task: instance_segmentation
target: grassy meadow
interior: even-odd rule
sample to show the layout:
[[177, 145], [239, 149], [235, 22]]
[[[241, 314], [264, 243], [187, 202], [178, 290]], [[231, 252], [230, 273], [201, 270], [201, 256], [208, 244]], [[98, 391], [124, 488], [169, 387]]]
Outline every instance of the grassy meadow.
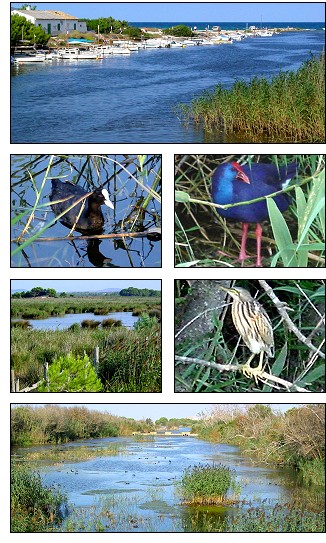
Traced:
[[[116, 297], [97, 297], [75, 297], [31, 299], [12, 299], [11, 313], [12, 319], [22, 319], [22, 326], [13, 325], [11, 331], [11, 366], [20, 383], [20, 390], [42, 380], [44, 364], [48, 363], [50, 373], [52, 363], [60, 359], [65, 362], [65, 371], [73, 358], [76, 362], [73, 372], [80, 373], [80, 364], [86, 364], [88, 359], [90, 364], [93, 359], [94, 347], [99, 346], [99, 362], [96, 370], [97, 386], [93, 391], [113, 392], [158, 392], [161, 388], [161, 338], [159, 321], [160, 317], [160, 298]], [[29, 319], [40, 319], [74, 313], [76, 314], [91, 313], [102, 315], [119, 311], [128, 311], [140, 317], [134, 329], [128, 329], [106, 318], [106, 323], [100, 327], [98, 323], [93, 326], [91, 320], [87, 319], [80, 325], [76, 323], [67, 329], [53, 330], [35, 330], [30, 327]], [[80, 382], [77, 389], [68, 391], [92, 391], [87, 385]], [[67, 391], [63, 383], [59, 389], [50, 387], [49, 391]], [[51, 380], [56, 380], [52, 374]]]

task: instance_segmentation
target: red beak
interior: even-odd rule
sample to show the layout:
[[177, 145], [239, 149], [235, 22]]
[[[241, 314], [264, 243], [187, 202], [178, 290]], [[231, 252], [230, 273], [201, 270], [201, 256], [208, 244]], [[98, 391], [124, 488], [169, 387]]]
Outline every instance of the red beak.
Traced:
[[250, 181], [248, 177], [244, 172], [241, 167], [237, 162], [232, 162], [232, 166], [234, 167], [237, 172], [236, 178], [248, 184], [250, 184]]

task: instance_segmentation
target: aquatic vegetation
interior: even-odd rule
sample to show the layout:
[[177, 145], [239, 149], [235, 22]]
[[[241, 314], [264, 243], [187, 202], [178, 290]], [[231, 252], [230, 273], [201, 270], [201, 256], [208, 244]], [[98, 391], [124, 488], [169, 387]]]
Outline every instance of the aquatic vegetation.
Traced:
[[113, 443], [106, 447], [100, 447], [78, 446], [62, 448], [55, 447], [50, 449], [48, 448], [36, 451], [28, 452], [24, 455], [24, 460], [27, 462], [31, 462], [46, 461], [47, 465], [60, 465], [65, 463], [63, 462], [75, 462], [84, 461], [96, 457], [114, 456], [124, 453], [124, 446], [120, 443]]
[[226, 503], [227, 499], [227, 494], [235, 482], [235, 471], [221, 464], [206, 464], [187, 468], [182, 475], [180, 482], [180, 489], [184, 502], [188, 504], [219, 504]]
[[225, 524], [225, 531], [230, 532], [251, 532], [255, 533], [259, 532], [274, 533], [272, 532], [291, 533], [306, 533], [310, 532], [317, 533], [325, 531], [325, 514], [323, 511], [318, 513], [294, 508], [290, 505], [286, 504], [278, 504], [271, 508], [255, 507], [247, 509], [244, 514], [236, 514], [233, 518], [229, 518]]
[[186, 123], [201, 124], [207, 132], [217, 132], [219, 136], [224, 135], [226, 140], [236, 137], [237, 141], [242, 137], [247, 141], [258, 142], [265, 141], [269, 142], [278, 141], [305, 142], [325, 142], [325, 57], [323, 53], [319, 58], [314, 56], [303, 64], [297, 72], [288, 71], [280, 73], [269, 80], [256, 77], [249, 82], [237, 81], [231, 89], [226, 89], [220, 84], [212, 91], [207, 91], [187, 105], [180, 105], [179, 110]]
[[27, 467], [13, 462], [11, 468], [11, 532], [34, 532], [55, 531], [56, 527], [62, 523], [67, 505], [67, 497], [58, 490], [52, 487], [44, 486], [41, 480], [40, 474], [31, 470]]

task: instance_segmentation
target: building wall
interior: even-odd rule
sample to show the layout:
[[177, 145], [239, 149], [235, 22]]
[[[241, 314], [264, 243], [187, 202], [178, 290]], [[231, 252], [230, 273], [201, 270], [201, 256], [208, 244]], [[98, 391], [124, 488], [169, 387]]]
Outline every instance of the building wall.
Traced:
[[78, 19], [66, 19], [37, 19], [37, 15], [22, 13], [18, 10], [12, 10], [11, 14], [17, 14], [24, 17], [29, 21], [36, 26], [40, 26], [45, 32], [55, 36], [61, 33], [66, 33], [75, 30], [82, 32], [86, 32], [87, 30], [86, 23], [83, 21], [78, 21]]

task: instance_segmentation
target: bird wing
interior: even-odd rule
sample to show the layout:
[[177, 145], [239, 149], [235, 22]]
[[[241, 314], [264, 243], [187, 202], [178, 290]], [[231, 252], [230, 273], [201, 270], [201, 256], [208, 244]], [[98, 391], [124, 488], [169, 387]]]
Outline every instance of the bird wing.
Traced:
[[273, 330], [271, 322], [267, 314], [264, 309], [263, 309], [260, 315], [261, 323], [261, 336], [267, 347], [268, 346], [269, 347], [268, 352], [266, 349], [268, 356], [273, 358], [274, 356], [274, 343]]

